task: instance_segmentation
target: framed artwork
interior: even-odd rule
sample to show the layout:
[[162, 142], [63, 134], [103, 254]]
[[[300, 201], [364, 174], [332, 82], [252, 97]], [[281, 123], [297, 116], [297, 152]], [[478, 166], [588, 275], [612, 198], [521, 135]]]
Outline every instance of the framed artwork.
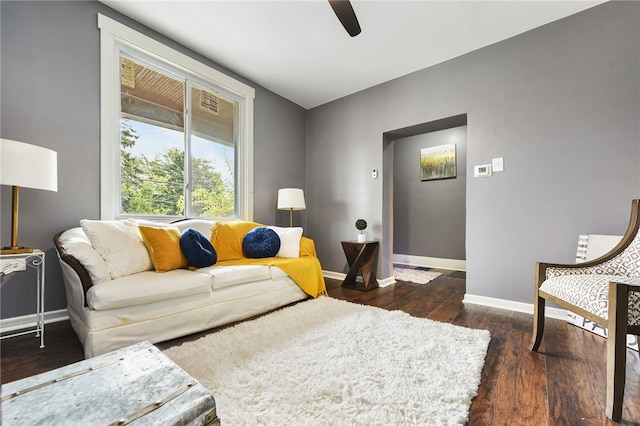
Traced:
[[421, 149], [420, 163], [421, 173], [421, 181], [456, 178], [456, 144], [447, 144]]

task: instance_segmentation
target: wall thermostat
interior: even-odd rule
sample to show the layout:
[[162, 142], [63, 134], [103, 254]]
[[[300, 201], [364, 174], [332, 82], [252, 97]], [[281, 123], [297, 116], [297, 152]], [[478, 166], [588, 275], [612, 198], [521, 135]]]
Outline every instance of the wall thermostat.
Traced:
[[474, 168], [474, 177], [482, 177], [491, 176], [492, 173], [492, 169], [491, 164], [486, 164], [484, 165], [476, 165]]

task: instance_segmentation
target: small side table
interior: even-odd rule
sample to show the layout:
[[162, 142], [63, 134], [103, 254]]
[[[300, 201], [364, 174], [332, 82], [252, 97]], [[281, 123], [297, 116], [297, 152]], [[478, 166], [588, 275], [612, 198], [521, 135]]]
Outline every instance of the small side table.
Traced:
[[44, 348], [44, 302], [45, 280], [44, 272], [45, 266], [45, 253], [35, 248], [32, 253], [8, 254], [4, 254], [0, 255], [2, 269], [0, 272], [0, 277], [4, 278], [7, 275], [17, 272], [25, 271], [27, 267], [35, 269], [37, 274], [36, 289], [36, 324], [35, 329], [31, 329], [24, 331], [0, 336], [1, 339], [18, 336], [31, 333], [36, 333], [36, 337], [40, 337], [40, 348]]
[[[371, 289], [379, 287], [376, 277], [379, 247], [379, 241], [373, 241], [361, 243], [354, 241], [342, 241], [341, 243], [350, 268], [342, 284], [342, 287], [367, 291]], [[355, 281], [359, 271], [360, 271], [363, 279], [362, 283]]]

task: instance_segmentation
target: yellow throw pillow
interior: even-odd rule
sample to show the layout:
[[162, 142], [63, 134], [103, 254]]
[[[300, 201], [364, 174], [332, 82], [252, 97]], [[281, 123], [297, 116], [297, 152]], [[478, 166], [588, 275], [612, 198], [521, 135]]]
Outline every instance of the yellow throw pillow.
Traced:
[[217, 254], [218, 261], [239, 259], [245, 257], [242, 246], [242, 241], [247, 233], [257, 227], [264, 226], [258, 223], [247, 221], [232, 221], [226, 222], [218, 221], [215, 225], [211, 237], [211, 241]]
[[156, 272], [166, 272], [174, 269], [187, 268], [188, 262], [181, 250], [180, 245], [180, 230], [176, 227], [161, 227], [139, 226], [144, 242], [148, 250]]

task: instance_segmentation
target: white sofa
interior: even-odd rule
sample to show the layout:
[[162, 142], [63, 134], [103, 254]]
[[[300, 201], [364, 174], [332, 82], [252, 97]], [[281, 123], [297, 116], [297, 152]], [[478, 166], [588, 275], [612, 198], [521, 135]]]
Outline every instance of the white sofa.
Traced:
[[[53, 239], [60, 262], [66, 292], [70, 322], [84, 347], [86, 359], [141, 341], [160, 342], [251, 317], [306, 298], [310, 296], [279, 267], [267, 264], [233, 264], [238, 262], [220, 262], [208, 267], [197, 269], [177, 269], [166, 272], [144, 271], [112, 279], [103, 257], [92, 245], [82, 227], [76, 227], [57, 234]], [[211, 235], [215, 222], [191, 219], [170, 224], [182, 231], [187, 228], [197, 229], [204, 235]], [[313, 248], [313, 259], [309, 258], [308, 252], [291, 262], [307, 261], [304, 267], [320, 268], [315, 274], [322, 273]], [[324, 292], [324, 280], [320, 293]]]

